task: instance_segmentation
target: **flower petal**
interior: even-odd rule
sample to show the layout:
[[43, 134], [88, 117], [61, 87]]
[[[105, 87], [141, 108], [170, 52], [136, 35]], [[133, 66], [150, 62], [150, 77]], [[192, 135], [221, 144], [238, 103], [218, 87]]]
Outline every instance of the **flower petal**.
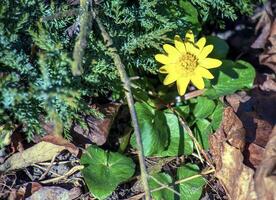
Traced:
[[196, 45], [199, 49], [201, 52], [204, 47], [206, 43], [206, 39], [207, 38], [203, 37], [201, 38], [197, 41]]
[[188, 41], [184, 43], [186, 48], [186, 51], [191, 54], [198, 56], [199, 50], [199, 48], [198, 50], [194, 43], [192, 43]]
[[195, 73], [199, 76], [209, 79], [213, 79], [215, 77], [209, 72], [210, 71], [202, 67], [198, 67], [195, 69]]
[[194, 35], [192, 31], [193, 30], [189, 30], [189, 32], [188, 30], [185, 36], [185, 41], [190, 41], [188, 42], [194, 43]]
[[167, 75], [163, 82], [164, 85], [168, 85], [176, 81], [179, 76], [179, 75], [175, 73], [171, 73]]
[[191, 80], [194, 85], [199, 89], [203, 89], [204, 87], [204, 82], [202, 77], [197, 75], [196, 75], [192, 77], [191, 76]]
[[200, 53], [198, 57], [200, 59], [198, 60], [204, 59], [211, 53], [214, 47], [213, 45], [208, 45], [204, 47]]
[[206, 58], [203, 60], [201, 60], [199, 64], [201, 64], [199, 65], [207, 69], [216, 68], [220, 66], [221, 66], [222, 63], [223, 62], [217, 59], [211, 58]]
[[190, 81], [190, 79], [185, 77], [186, 78], [181, 78], [177, 80], [177, 89], [180, 96], [184, 95], [186, 91], [188, 85]]
[[164, 44], [163, 47], [163, 48], [171, 59], [173, 59], [177, 60], [179, 58], [180, 54], [178, 50], [174, 47], [173, 46], [168, 44]]
[[167, 64], [169, 65], [165, 65], [160, 68], [159, 69], [160, 74], [161, 73], [166, 73], [164, 74], [169, 73], [173, 73], [175, 70], [175, 65], [173, 64]]
[[186, 51], [185, 45], [184, 44], [180, 36], [178, 35], [176, 35], [174, 39], [175, 46], [180, 53], [185, 53]]
[[169, 64], [175, 61], [173, 60], [167, 56], [163, 54], [157, 54], [156, 56], [155, 54], [155, 59], [159, 62], [163, 64]]

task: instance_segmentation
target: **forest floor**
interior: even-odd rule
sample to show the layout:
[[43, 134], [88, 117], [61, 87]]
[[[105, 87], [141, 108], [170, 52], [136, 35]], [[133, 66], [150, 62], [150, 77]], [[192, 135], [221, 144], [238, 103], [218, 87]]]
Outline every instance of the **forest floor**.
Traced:
[[[256, 194], [262, 195], [264, 199], [275, 199], [276, 181], [275, 177], [276, 155], [276, 76], [276, 3], [257, 9], [254, 16], [250, 18], [242, 18], [236, 23], [226, 24], [225, 32], [212, 32], [227, 41], [230, 47], [230, 56], [233, 60], [242, 59], [252, 63], [256, 70], [256, 77], [254, 86], [251, 90], [238, 92], [232, 95], [226, 96], [222, 99], [227, 105], [224, 112], [222, 126], [209, 138], [210, 146], [210, 151], [206, 152], [216, 167], [215, 171], [204, 176], [208, 182], [204, 189], [201, 199], [207, 200], [216, 199], [245, 199], [246, 194], [256, 200]], [[12, 136], [12, 144], [0, 150], [0, 163], [4, 163], [7, 157], [12, 158], [15, 171], [10, 171], [0, 176], [0, 199], [94, 199], [90, 195], [80, 172], [81, 168], [79, 163], [80, 153], [91, 141], [95, 141], [106, 149], [112, 150], [118, 148], [117, 130], [127, 130], [130, 117], [126, 106], [110, 102], [98, 106], [107, 114], [105, 119], [101, 120], [90, 119], [90, 124], [93, 131], [86, 136], [79, 126], [72, 127], [72, 143], [49, 135], [43, 138], [44, 143], [29, 143], [22, 138], [19, 133]], [[166, 172], [175, 173], [175, 169], [187, 159], [203, 167], [199, 159], [193, 157], [153, 158], [146, 158], [146, 164], [148, 168], [159, 168]], [[140, 183], [134, 178], [130, 181], [119, 185], [107, 200], [132, 199], [142, 199], [143, 195]], [[32, 161], [17, 160], [14, 156], [16, 152], [32, 155]], [[128, 154], [137, 159], [137, 152], [129, 149]], [[51, 125], [45, 124], [45, 128], [51, 130]], [[50, 143], [55, 145], [47, 145]]]

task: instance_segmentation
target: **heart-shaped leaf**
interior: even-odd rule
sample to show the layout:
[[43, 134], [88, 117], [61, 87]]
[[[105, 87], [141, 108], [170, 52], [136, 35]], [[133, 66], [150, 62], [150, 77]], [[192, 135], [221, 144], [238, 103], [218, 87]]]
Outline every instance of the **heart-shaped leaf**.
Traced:
[[189, 155], [193, 153], [193, 142], [189, 135], [186, 133], [184, 131], [180, 124], [178, 119], [177, 116], [170, 111], [166, 110], [168, 111], [165, 111], [166, 122], [169, 128], [170, 134], [170, 138], [168, 148], [160, 154], [158, 155], [163, 156], [172, 156], [185, 155]]
[[216, 106], [215, 102], [212, 100], [206, 97], [198, 97], [197, 100], [197, 102], [193, 110], [193, 113], [196, 118], [205, 118], [212, 114]]
[[211, 125], [213, 129], [214, 130], [218, 129], [221, 123], [223, 114], [224, 106], [223, 108], [223, 103], [220, 101], [218, 101], [217, 105], [213, 113], [209, 117], [211, 121]]
[[[180, 184], [179, 189], [180, 187], [180, 192], [181, 196], [180, 199], [183, 200], [195, 200], [200, 199], [200, 197], [202, 193], [203, 186], [205, 185], [205, 181], [204, 181], [203, 177], [197, 177], [184, 182]], [[180, 180], [192, 177], [193, 176], [199, 174], [199, 168], [197, 165], [193, 164], [188, 164], [184, 166], [179, 168], [178, 167], [177, 174], [179, 180]]]
[[211, 134], [213, 132], [211, 124], [208, 120], [204, 119], [198, 119], [196, 122], [196, 127], [195, 125], [194, 132], [197, 140], [205, 150], [209, 148], [208, 140], [209, 134]]
[[120, 183], [129, 179], [134, 173], [135, 169], [135, 165], [133, 161], [129, 158], [119, 153], [107, 152], [95, 146], [91, 145], [87, 150], [87, 152], [82, 155], [81, 160], [81, 164], [85, 166], [82, 172], [84, 178], [89, 190], [96, 198], [100, 199], [104, 199], [110, 195], [116, 188]]
[[[149, 181], [149, 185], [151, 190], [153, 190], [160, 187], [162, 186], [158, 183], [162, 183], [164, 185], [168, 185], [172, 183], [172, 177], [170, 175], [163, 173], [159, 173], [154, 175], [153, 174], [154, 179], [151, 178]], [[152, 193], [153, 198], [157, 200], [174, 200], [174, 193], [169, 190], [165, 189], [163, 189]]]
[[[150, 156], [155, 155], [164, 151], [168, 144], [169, 130], [164, 113], [161, 111], [155, 109], [145, 103], [136, 103], [135, 106], [136, 109], [139, 122], [140, 130], [141, 130], [142, 142], [144, 148], [144, 152], [145, 156]], [[136, 145], [136, 141], [133, 133], [131, 140], [131, 145], [135, 147]]]
[[210, 54], [209, 57], [223, 59], [225, 59], [228, 53], [229, 49], [229, 47], [227, 43], [223, 40], [218, 37], [214, 36], [209, 36], [205, 39], [207, 39], [206, 45], [210, 44], [214, 45], [214, 49], [213, 50]]
[[255, 71], [252, 65], [244, 61], [240, 60], [236, 62], [234, 62], [230, 60], [223, 60], [223, 65], [218, 68], [211, 70], [215, 78], [210, 81], [211, 82], [206, 84], [211, 86], [210, 88], [206, 90], [205, 95], [211, 98], [215, 98], [233, 93], [239, 90], [248, 88], [252, 88], [255, 76]]

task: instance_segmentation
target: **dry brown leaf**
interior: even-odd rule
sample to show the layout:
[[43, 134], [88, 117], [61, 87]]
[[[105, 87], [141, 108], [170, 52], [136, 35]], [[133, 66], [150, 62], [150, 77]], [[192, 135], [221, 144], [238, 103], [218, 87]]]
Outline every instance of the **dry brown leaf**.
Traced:
[[262, 49], [264, 48], [267, 41], [268, 36], [269, 37], [272, 22], [271, 15], [272, 17], [271, 3], [269, 2], [267, 2], [264, 7], [264, 10], [262, 11], [261, 16], [256, 26], [255, 31], [256, 32], [260, 31], [261, 29], [261, 33], [260, 34], [251, 46], [253, 48], [258, 49]]
[[89, 129], [84, 129], [77, 125], [72, 129], [77, 133], [82, 135], [98, 145], [103, 145], [106, 141], [109, 134], [110, 129], [116, 116], [121, 105], [122, 104], [112, 103], [111, 103], [106, 105], [99, 107], [100, 112], [101, 112], [105, 115], [105, 119], [95, 119], [95, 118], [91, 116], [87, 116], [86, 119]]
[[275, 200], [276, 198], [276, 177], [275, 173], [276, 167], [276, 152], [275, 148], [276, 144], [276, 125], [275, 125], [272, 132], [271, 137], [267, 145], [265, 150], [264, 157], [256, 172], [255, 179], [255, 189], [257, 192], [258, 199], [263, 200]]
[[216, 166], [216, 171], [215, 175], [220, 181], [224, 187], [227, 194], [231, 199], [236, 200], [236, 199], [243, 200], [256, 199], [256, 195], [253, 189], [254, 187], [253, 177], [254, 171], [245, 165], [243, 163], [243, 157], [242, 152], [244, 148], [245, 142], [245, 130], [242, 125], [242, 123], [236, 115], [231, 107], [227, 107], [224, 112], [223, 121], [220, 128], [216, 132], [215, 134], [210, 136], [210, 149], [214, 159]]
[[275, 19], [272, 25], [270, 30], [270, 34], [268, 39], [268, 43], [270, 43], [270, 48], [265, 49], [265, 51], [260, 55], [259, 60], [260, 63], [269, 67], [270, 68], [276, 73], [276, 19]]
[[264, 7], [263, 11], [260, 13], [259, 13], [261, 17], [260, 18], [256, 26], [255, 31], [256, 33], [261, 30], [261, 32], [260, 34], [251, 46], [252, 48], [257, 49], [262, 49], [264, 48], [268, 37], [270, 33], [270, 30], [272, 22], [272, 16], [271, 3], [269, 2], [267, 2]]
[[53, 144], [65, 147], [65, 149], [69, 151], [71, 153], [76, 156], [79, 154], [79, 149], [73, 144], [67, 140], [60, 136], [52, 135], [50, 134], [45, 136], [40, 140], [43, 141], [48, 142]]
[[270, 75], [267, 75], [266, 78], [266, 80], [260, 85], [259, 86], [261, 90], [266, 91], [271, 91], [276, 92], [276, 82], [274, 77]]
[[10, 157], [2, 164], [0, 166], [0, 172], [6, 172], [12, 170], [20, 169], [26, 167], [27, 167], [35, 163], [42, 162], [50, 160], [59, 153], [64, 150], [67, 150], [76, 155], [78, 154], [78, 148], [63, 138], [57, 136], [49, 135], [43, 138], [44, 141], [42, 141], [27, 149], [22, 152], [19, 152], [14, 154]]

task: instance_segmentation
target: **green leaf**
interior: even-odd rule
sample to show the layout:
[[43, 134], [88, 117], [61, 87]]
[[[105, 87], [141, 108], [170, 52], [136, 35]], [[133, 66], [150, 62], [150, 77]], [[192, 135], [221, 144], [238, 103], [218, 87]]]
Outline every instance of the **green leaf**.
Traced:
[[212, 114], [216, 106], [215, 102], [213, 100], [209, 99], [206, 97], [198, 97], [197, 100], [197, 102], [193, 110], [193, 113], [196, 118], [205, 118]]
[[[200, 199], [202, 192], [203, 187], [205, 184], [203, 177], [198, 177], [187, 181], [180, 184], [179, 189], [180, 187], [181, 200], [195, 200]], [[197, 165], [193, 164], [188, 164], [184, 166], [179, 168], [178, 167], [177, 173], [178, 179], [181, 180], [191, 177], [200, 173], [199, 168]]]
[[[144, 148], [144, 152], [145, 156], [150, 156], [155, 155], [164, 151], [168, 144], [169, 130], [164, 113], [160, 111], [154, 109], [145, 103], [136, 103], [135, 106], [137, 113], [140, 129], [141, 130], [142, 142]], [[133, 133], [131, 140], [131, 145], [135, 147], [136, 147], [136, 143], [135, 138]]]
[[206, 43], [207, 45], [210, 44], [214, 45], [214, 49], [213, 50], [209, 55], [208, 57], [216, 58], [221, 59], [225, 59], [229, 51], [229, 45], [223, 40], [218, 37], [214, 36], [209, 36], [207, 37], [206, 38], [207, 42]]
[[196, 121], [196, 125], [194, 131], [194, 132], [196, 136], [197, 141], [201, 144], [204, 149], [208, 149], [209, 148], [208, 139], [209, 134], [211, 134], [213, 132], [211, 124], [208, 120], [204, 119], [200, 119]]
[[180, 0], [179, 2], [179, 6], [183, 9], [185, 13], [185, 17], [184, 19], [188, 22], [189, 22], [194, 25], [200, 24], [199, 23], [198, 18], [198, 14], [197, 10], [189, 1], [185, 0]]
[[186, 118], [187, 117], [189, 116], [190, 110], [190, 106], [186, 105], [184, 106], [179, 106], [174, 108], [182, 115], [182, 116]]
[[226, 95], [231, 94], [239, 90], [247, 88], [252, 88], [255, 76], [255, 71], [252, 65], [244, 61], [240, 60], [236, 62], [234, 62], [230, 60], [223, 60], [223, 65], [211, 71], [215, 78], [210, 81], [211, 87], [212, 88], [207, 89], [207, 90], [204, 95], [209, 97], [212, 98], [217, 98], [217, 97]]
[[[163, 189], [152, 193], [153, 198], [157, 200], [174, 200], [174, 193], [167, 189]], [[163, 184], [166, 185], [171, 184], [172, 182], [172, 178], [168, 174], [162, 173], [157, 173], [159, 174], [155, 174], [153, 177]], [[149, 185], [151, 190], [161, 187], [161, 185], [156, 182], [156, 181], [151, 178], [150, 180], [149, 178]]]
[[96, 198], [100, 199], [104, 199], [110, 195], [116, 188], [120, 183], [127, 180], [134, 174], [135, 170], [135, 165], [133, 161], [129, 158], [124, 156], [119, 153], [107, 152], [97, 147], [92, 145], [87, 150], [87, 152], [82, 155], [81, 160], [81, 164], [85, 166], [82, 172], [84, 178], [89, 190]]
[[169, 128], [170, 134], [169, 145], [167, 149], [160, 154], [157, 155], [162, 156], [172, 156], [185, 155], [189, 155], [193, 153], [193, 142], [192, 140], [187, 133], [184, 133], [184, 131], [180, 124], [178, 119], [176, 115], [169, 111], [165, 111], [166, 122]]
[[209, 117], [211, 121], [211, 125], [213, 129], [213, 130], [217, 130], [219, 127], [221, 123], [224, 109], [223, 104], [221, 101], [218, 101], [218, 103], [214, 111], [210, 117]]

